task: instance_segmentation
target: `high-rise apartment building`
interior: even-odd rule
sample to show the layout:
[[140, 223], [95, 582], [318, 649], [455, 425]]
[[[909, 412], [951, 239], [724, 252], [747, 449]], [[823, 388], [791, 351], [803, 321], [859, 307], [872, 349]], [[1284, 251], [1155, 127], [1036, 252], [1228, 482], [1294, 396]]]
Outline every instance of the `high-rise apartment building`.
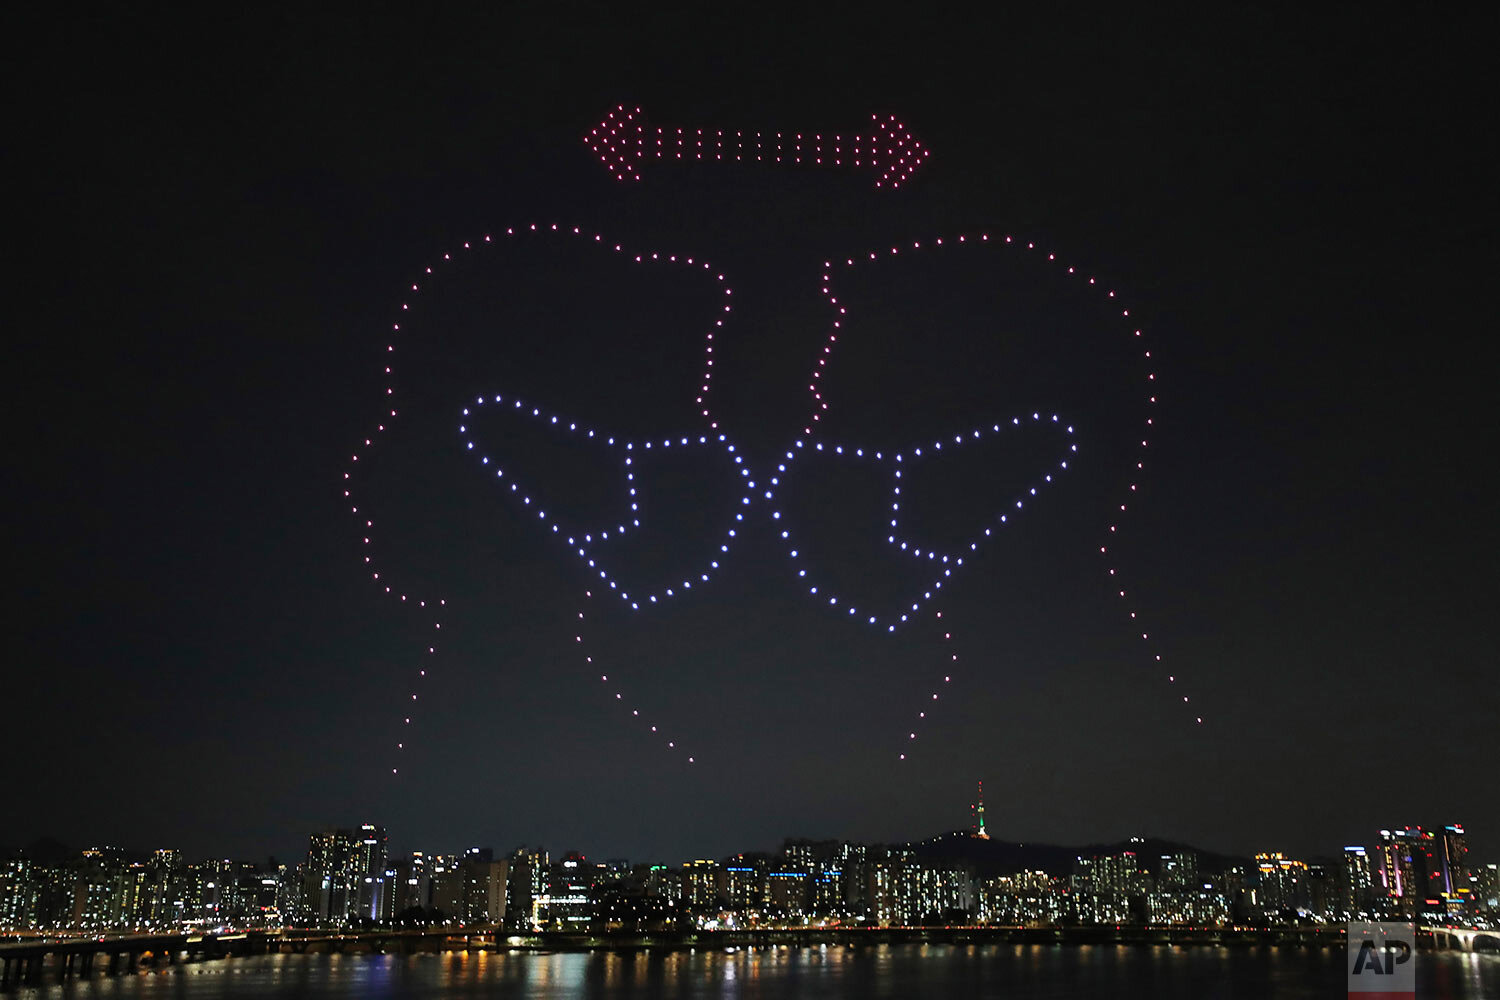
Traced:
[[429, 859], [430, 865], [430, 907], [439, 914], [444, 921], [452, 923], [462, 922], [464, 917], [464, 888], [461, 856], [455, 855], [431, 855]]
[[1198, 856], [1191, 852], [1178, 852], [1171, 855], [1161, 855], [1159, 862], [1159, 873], [1157, 879], [1157, 888], [1166, 891], [1178, 891], [1199, 888], [1199, 869]]
[[506, 860], [494, 860], [490, 850], [472, 849], [466, 853], [461, 865], [463, 888], [462, 921], [469, 926], [500, 926], [505, 920], [508, 886], [509, 864]]
[[1342, 855], [1342, 876], [1340, 880], [1340, 901], [1346, 920], [1369, 913], [1375, 901], [1375, 879], [1368, 850], [1361, 846], [1345, 846]]
[[19, 858], [0, 863], [0, 930], [17, 930], [28, 929], [34, 926], [35, 900], [35, 886], [33, 878], [33, 865], [29, 859]]
[[314, 925], [342, 927], [360, 920], [378, 920], [388, 915], [382, 912], [382, 901], [387, 898], [385, 891], [387, 842], [383, 827], [365, 824], [357, 829], [336, 829], [316, 832], [310, 836], [307, 859], [303, 869], [303, 890], [304, 918]]
[[1304, 862], [1288, 858], [1279, 852], [1256, 854], [1258, 881], [1255, 900], [1262, 912], [1268, 915], [1307, 907], [1308, 902], [1308, 878], [1309, 866]]
[[746, 914], [758, 912], [765, 906], [766, 875], [768, 871], [767, 859], [759, 856], [743, 855], [725, 860], [721, 868], [723, 873], [722, 894], [729, 909]]
[[550, 863], [548, 853], [542, 848], [532, 849], [521, 847], [512, 852], [509, 858], [506, 911], [508, 926], [520, 928], [530, 928], [534, 926], [533, 920], [539, 898], [546, 894], [546, 881]]
[[717, 861], [700, 859], [685, 862], [682, 871], [682, 888], [683, 900], [689, 911], [696, 914], [708, 914], [719, 907], [723, 874]]

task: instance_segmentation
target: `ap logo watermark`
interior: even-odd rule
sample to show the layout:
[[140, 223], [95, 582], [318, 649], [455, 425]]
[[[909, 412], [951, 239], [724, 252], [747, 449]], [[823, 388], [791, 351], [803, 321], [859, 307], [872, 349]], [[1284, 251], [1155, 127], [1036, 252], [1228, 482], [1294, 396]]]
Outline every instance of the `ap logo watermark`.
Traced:
[[1361, 1000], [1411, 1000], [1415, 997], [1415, 926], [1408, 923], [1360, 922], [1348, 924], [1347, 950], [1348, 988], [1349, 996]]

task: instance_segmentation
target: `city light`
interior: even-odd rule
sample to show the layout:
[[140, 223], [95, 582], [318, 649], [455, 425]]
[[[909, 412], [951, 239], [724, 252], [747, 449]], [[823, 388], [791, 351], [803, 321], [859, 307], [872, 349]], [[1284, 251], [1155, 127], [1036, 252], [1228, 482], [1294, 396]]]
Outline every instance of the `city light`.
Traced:
[[1336, 933], [1353, 920], [1396, 920], [1500, 936], [1500, 866], [1471, 858], [1464, 828], [1381, 830], [1377, 847], [1346, 846], [1337, 857], [1294, 858], [1275, 850], [1244, 859], [1206, 854], [1180, 844], [1134, 837], [1057, 862], [1058, 848], [999, 841], [976, 803], [973, 828], [903, 844], [787, 839], [778, 850], [667, 864], [591, 860], [577, 851], [554, 857], [542, 848], [521, 847], [503, 855], [479, 846], [453, 854], [389, 852], [386, 829], [374, 824], [314, 831], [303, 859], [294, 864], [188, 859], [172, 848], [144, 855], [112, 847], [88, 848], [65, 862], [35, 862], [23, 854], [0, 863], [0, 932], [113, 935], [211, 929], [216, 933], [261, 931], [292, 936], [314, 930], [355, 933], [399, 930], [529, 935], [555, 933], [623, 934], [807, 928], [1102, 928], [1184, 934], [1184, 941], [1222, 942], [1227, 934], [1256, 934], [1276, 928]]

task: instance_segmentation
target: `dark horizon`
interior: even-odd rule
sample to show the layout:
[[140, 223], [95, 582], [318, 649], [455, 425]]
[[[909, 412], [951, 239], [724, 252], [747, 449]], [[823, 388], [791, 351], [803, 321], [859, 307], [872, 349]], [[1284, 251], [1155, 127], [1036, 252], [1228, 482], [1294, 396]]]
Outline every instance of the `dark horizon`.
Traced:
[[[429, 848], [397, 849], [390, 846], [390, 829], [378, 823], [373, 823], [386, 837], [387, 857], [393, 862], [419, 852], [429, 857], [444, 855], [462, 856], [466, 850], [490, 850], [498, 860], [522, 851], [544, 851], [555, 860], [575, 854], [595, 862], [624, 860], [634, 865], [665, 865], [671, 868], [698, 859], [718, 861], [739, 857], [778, 856], [789, 844], [838, 842], [879, 847], [904, 847], [942, 851], [944, 857], [979, 858], [992, 867], [1000, 854], [1038, 860], [1038, 869], [1056, 877], [1068, 874], [1051, 861], [1063, 858], [1100, 856], [1128, 850], [1141, 855], [1144, 868], [1154, 871], [1162, 857], [1149, 852], [1164, 849], [1192, 851], [1198, 858], [1201, 870], [1219, 873], [1230, 863], [1254, 864], [1254, 855], [1221, 851], [1168, 836], [1133, 836], [1104, 841], [1061, 843], [1010, 840], [992, 834], [982, 839], [974, 836], [972, 828], [947, 829], [905, 840], [883, 841], [855, 838], [822, 838], [789, 834], [770, 845], [743, 846], [723, 852], [690, 854], [675, 858], [625, 856], [619, 853], [582, 851], [573, 845], [530, 843], [507, 846], [475, 842], [434, 850]], [[49, 836], [19, 845], [0, 844], [0, 859], [24, 856], [37, 863], [60, 864], [73, 859], [84, 849], [105, 848], [121, 851], [128, 860], [146, 861], [156, 849], [172, 847], [163, 843], [155, 848], [94, 842], [83, 845], [67, 844]], [[216, 854], [195, 855], [183, 851], [186, 862], [221, 860], [259, 864], [268, 860], [295, 869], [307, 852], [296, 853], [263, 852], [257, 856], [228, 857]], [[1346, 846], [1375, 847], [1378, 836], [1294, 858], [1299, 861], [1318, 862], [1339, 861]], [[1498, 863], [1469, 848], [1468, 867], [1475, 868]], [[353, 823], [337, 828], [322, 828], [309, 832], [310, 838], [339, 829], [357, 831], [365, 824]], [[945, 847], [954, 837], [963, 837], [968, 848]], [[1441, 832], [1442, 827], [1423, 827], [1419, 829]]]
[[[376, 817], [365, 817], [338, 824], [332, 824], [307, 831], [306, 837], [334, 829], [356, 829], [367, 822], [384, 830], [390, 845], [389, 856], [393, 859], [419, 851], [427, 855], [460, 854], [471, 848], [490, 849], [500, 858], [522, 849], [543, 850], [558, 858], [575, 851], [587, 858], [597, 860], [625, 859], [634, 864], [677, 864], [700, 858], [716, 860], [731, 857], [778, 853], [786, 843], [840, 841], [875, 845], [910, 846], [932, 843], [960, 834], [973, 835], [973, 826], [946, 828], [918, 836], [883, 841], [857, 837], [825, 837], [791, 832], [769, 844], [739, 845], [713, 852], [689, 852], [678, 857], [637, 857], [616, 852], [583, 850], [580, 845], [529, 842], [506, 845], [485, 842], [482, 838], [446, 845], [411, 845], [403, 843], [399, 830], [391, 842], [392, 831]], [[1131, 834], [1104, 840], [1047, 842], [1014, 840], [991, 832], [983, 849], [1020, 847], [1035, 852], [1095, 852], [1127, 847], [1134, 842], [1162, 844], [1189, 849], [1206, 858], [1250, 861], [1258, 851], [1241, 853], [1183, 840], [1167, 833]], [[123, 851], [129, 856], [143, 858], [160, 848], [182, 849], [180, 844], [166, 842], [150, 846], [94, 840], [73, 843], [45, 834], [26, 842], [0, 843], [0, 860], [17, 856], [55, 860], [87, 849], [107, 847]], [[218, 852], [182, 851], [189, 861], [220, 859], [258, 863], [267, 857], [293, 868], [306, 853], [306, 844], [289, 852], [271, 851], [231, 856]], [[1333, 846], [1289, 856], [1305, 861], [1337, 859], [1346, 846], [1372, 847], [1379, 841], [1378, 830]], [[1469, 856], [1474, 865], [1494, 864], [1500, 861], [1471, 846]], [[1408, 826], [1430, 831], [1441, 831], [1444, 825], [1414, 823], [1384, 828], [1396, 831]], [[1465, 836], [1472, 845], [1472, 831], [1465, 828]], [[1281, 850], [1272, 844], [1261, 850]]]
[[[0, 842], [104, 840], [201, 854], [298, 853], [312, 829], [375, 821], [408, 850], [527, 844], [661, 859], [714, 856], [790, 834], [892, 842], [959, 826], [982, 779], [994, 836], [1066, 844], [1163, 835], [1220, 853], [1318, 855], [1406, 823], [1464, 823], [1476, 858], [1500, 858], [1500, 806], [1482, 775], [1497, 753], [1495, 502], [1481, 468], [1497, 437], [1487, 365], [1497, 199], [1480, 135], [1496, 12], [1269, 12], [1063, 14], [1005, 8], [990, 28], [953, 15], [887, 25], [814, 12], [790, 26], [644, 13], [629, 20], [601, 6], [569, 19], [538, 12], [421, 16], [38, 17], [22, 38], [14, 382], [18, 459], [6, 464], [17, 596], [0, 753], [27, 782]], [[854, 131], [892, 114], [932, 153], [893, 191], [860, 170], [655, 161], [637, 182], [614, 179], [583, 136], [622, 102], [661, 127]], [[622, 455], [470, 401], [500, 395], [633, 441], [709, 435], [698, 399], [709, 331], [716, 331], [711, 418], [738, 448], [659, 448], [637, 467], [646, 517], [598, 558], [625, 586], [696, 588], [633, 612], [474, 456], [503, 464], [569, 527], [614, 523], [625, 509]], [[936, 574], [886, 541], [891, 470], [862, 459], [801, 458], [763, 495], [820, 400], [830, 402], [813, 436], [885, 453], [974, 434], [904, 468], [900, 536], [929, 551], [976, 553], [936, 598]], [[371, 543], [409, 606], [372, 581], [341, 477], [369, 437], [357, 498], [379, 522]], [[584, 251], [593, 233], [634, 250], [712, 262], [704, 279]], [[383, 432], [384, 346], [396, 318], [406, 325], [391, 385], [403, 416]], [[420, 596], [444, 600], [443, 643], [429, 661], [432, 619], [408, 614]], [[836, 315], [841, 337], [815, 401], [806, 390]], [[1112, 310], [1121, 302], [1144, 332], [1147, 360]], [[735, 544], [710, 573], [728, 524]], [[990, 233], [991, 250], [952, 240]]]

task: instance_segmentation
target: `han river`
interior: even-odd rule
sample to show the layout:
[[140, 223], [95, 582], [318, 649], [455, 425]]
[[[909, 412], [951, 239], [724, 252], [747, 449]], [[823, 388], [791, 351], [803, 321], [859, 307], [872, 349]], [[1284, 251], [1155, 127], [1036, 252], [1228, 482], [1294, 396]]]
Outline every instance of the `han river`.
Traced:
[[[724, 950], [449, 953], [409, 955], [266, 955], [183, 964], [112, 978], [101, 977], [15, 990], [9, 996], [27, 999], [78, 997], [208, 1000], [212, 998], [392, 998], [485, 997], [548, 1000], [555, 998], [775, 998], [779, 1000], [842, 1000], [846, 998], [1108, 998], [1114, 1000], [1256, 1000], [1260, 998], [1345, 998], [1347, 994], [1343, 950], [1266, 947], [899, 944], [855, 947], [841, 945]], [[1417, 1000], [1500, 1000], [1500, 955], [1422, 952], [1417, 955]]]

